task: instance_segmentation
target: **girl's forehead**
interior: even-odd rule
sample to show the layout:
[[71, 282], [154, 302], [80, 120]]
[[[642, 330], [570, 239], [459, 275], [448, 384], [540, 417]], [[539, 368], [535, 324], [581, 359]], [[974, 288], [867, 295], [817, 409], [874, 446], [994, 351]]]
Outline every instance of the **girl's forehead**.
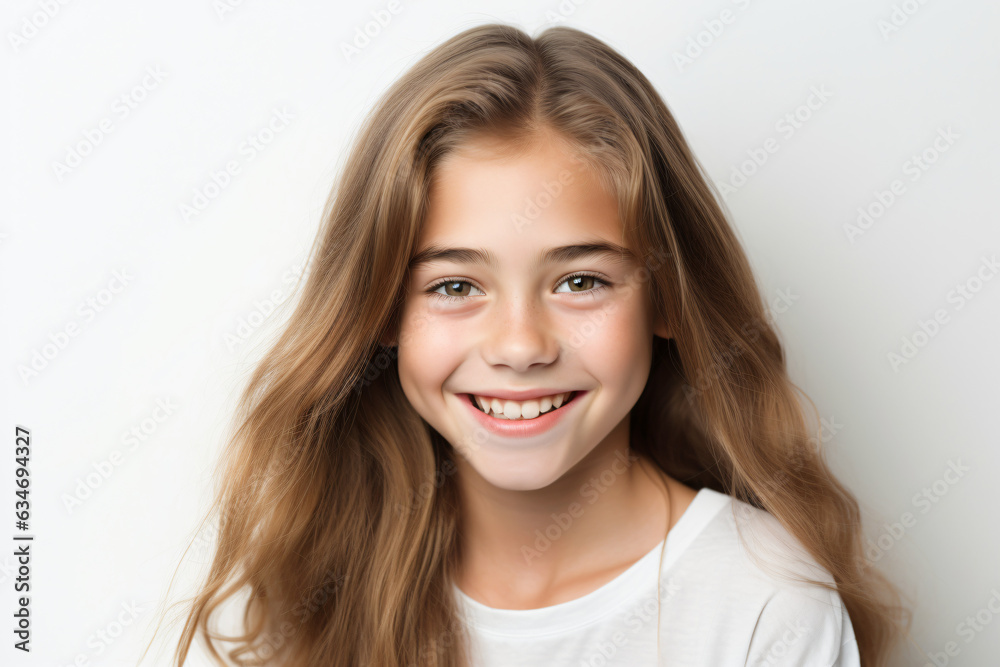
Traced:
[[429, 243], [436, 239], [474, 239], [481, 242], [513, 244], [525, 247], [558, 243], [564, 239], [585, 236], [621, 237], [617, 200], [601, 187], [599, 181], [585, 172], [529, 162], [522, 163], [511, 162], [504, 165], [472, 163], [444, 172], [430, 192], [421, 232], [423, 243]]
[[540, 133], [530, 141], [520, 140], [513, 144], [501, 137], [490, 135], [479, 136], [445, 158], [435, 171], [415, 255], [431, 245], [453, 247], [495, 249], [497, 257], [533, 257], [549, 248], [585, 243], [596, 239], [623, 245], [617, 200], [603, 185], [599, 176], [566, 140], [551, 133]]
[[498, 153], [486, 150], [457, 152], [449, 156], [435, 169], [428, 193], [428, 208], [435, 214], [450, 209], [481, 210], [500, 207], [514, 209], [502, 212], [507, 216], [515, 216], [520, 212], [529, 219], [573, 205], [605, 205], [615, 199], [603, 186], [601, 176], [584, 161], [557, 141], [543, 140], [515, 153]]

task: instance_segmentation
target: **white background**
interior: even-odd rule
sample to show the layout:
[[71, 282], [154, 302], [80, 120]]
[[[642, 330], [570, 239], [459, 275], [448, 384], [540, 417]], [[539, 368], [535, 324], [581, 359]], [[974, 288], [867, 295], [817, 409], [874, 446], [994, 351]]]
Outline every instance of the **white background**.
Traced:
[[[996, 207], [1000, 103], [1000, 7], [979, 1], [699, 2], [409, 2], [351, 58], [342, 50], [386, 3], [265, 2], [248, 0], [228, 9], [210, 0], [164, 3], [70, 2], [46, 17], [39, 0], [4, 3], [3, 30], [5, 137], [0, 253], [6, 364], [3, 376], [0, 505], [3, 540], [13, 544], [14, 427], [32, 431], [32, 654], [16, 652], [8, 630], [0, 654], [3, 664], [69, 665], [81, 655], [95, 665], [133, 665], [149, 636], [172, 575], [210, 498], [212, 470], [234, 399], [265, 339], [282, 320], [263, 301], [285, 297], [317, 227], [322, 206], [357, 126], [383, 89], [430, 48], [464, 28], [498, 19], [534, 32], [556, 21], [583, 28], [623, 52], [654, 82], [713, 180], [724, 183], [770, 137], [780, 146], [725, 202], [769, 300], [790, 292], [793, 304], [776, 316], [793, 376], [831, 426], [825, 448], [836, 473], [861, 501], [876, 558], [918, 603], [913, 634], [929, 652], [957, 643], [949, 664], [981, 667], [1000, 654], [1000, 605], [1000, 522], [997, 517], [1000, 279], [975, 282], [983, 261], [1000, 253]], [[844, 230], [898, 178], [906, 189], [854, 242]], [[241, 170], [189, 221], [180, 213], [231, 159]], [[0, 548], [0, 612], [9, 627], [15, 603], [12, 546]], [[176, 579], [170, 600], [186, 594], [211, 553], [209, 534]], [[275, 108], [295, 116], [252, 159], [241, 144], [267, 127]], [[66, 174], [54, 167], [109, 118], [112, 130]], [[65, 502], [93, 472], [112, 470], [71, 509]], [[906, 162], [928, 149], [935, 161], [913, 181]], [[949, 318], [930, 337], [915, 336], [939, 308]], [[887, 355], [902, 354], [904, 337], [922, 345], [895, 369]], [[96, 638], [122, 620], [131, 622], [108, 646]], [[790, 137], [777, 124], [797, 111], [804, 120]], [[970, 636], [958, 625], [978, 613], [988, 623]], [[943, 153], [932, 150], [939, 128], [956, 137]], [[725, 9], [733, 19], [713, 35], [707, 26]], [[823, 103], [804, 108], [813, 88], [831, 93]], [[901, 533], [888, 530], [908, 513], [915, 519]], [[168, 665], [163, 648], [142, 664]], [[945, 476], [952, 463], [969, 469], [960, 477]], [[123, 94], [134, 102], [126, 118], [119, 111]], [[956, 287], [968, 283], [972, 300], [958, 299]], [[131, 429], [145, 430], [142, 441], [126, 438]], [[242, 327], [254, 335], [232, 346]], [[74, 322], [77, 336], [59, 337]], [[935, 502], [918, 500], [927, 487]]]

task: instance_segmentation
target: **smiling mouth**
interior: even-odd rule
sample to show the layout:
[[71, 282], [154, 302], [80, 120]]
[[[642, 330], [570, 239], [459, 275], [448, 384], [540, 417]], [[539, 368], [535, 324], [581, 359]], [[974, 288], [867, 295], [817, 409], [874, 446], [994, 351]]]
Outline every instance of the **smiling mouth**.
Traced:
[[512, 421], [529, 421], [548, 414], [557, 410], [564, 408], [576, 399], [580, 392], [578, 391], [572, 391], [569, 396], [558, 408], [554, 406], [544, 412], [540, 412], [539, 417], [529, 418], [522, 417], [512, 418], [498, 416], [491, 412], [486, 412], [480, 407], [472, 394], [465, 394], [467, 399], [479, 412], [484, 413], [493, 418], [501, 420]]

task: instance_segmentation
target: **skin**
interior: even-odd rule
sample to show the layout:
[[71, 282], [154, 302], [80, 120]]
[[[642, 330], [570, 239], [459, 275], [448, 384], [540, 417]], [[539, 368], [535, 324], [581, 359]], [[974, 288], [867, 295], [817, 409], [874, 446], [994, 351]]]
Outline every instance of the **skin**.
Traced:
[[[469, 597], [495, 608], [530, 609], [575, 599], [612, 580], [658, 544], [690, 503], [696, 491], [656, 470], [652, 463], [630, 454], [628, 417], [647, 382], [654, 336], [670, 337], [669, 327], [655, 315], [640, 260], [631, 255], [589, 256], [544, 265], [537, 260], [549, 248], [599, 240], [624, 245], [615, 199], [557, 135], [546, 131], [518, 150], [498, 137], [481, 137], [466, 144], [439, 165], [429, 196], [426, 218], [417, 247], [418, 252], [432, 245], [488, 249], [497, 257], [498, 267], [441, 259], [412, 268], [397, 341], [401, 387], [416, 411], [456, 449], [456, 479], [461, 495], [461, 563], [455, 582]], [[539, 386], [588, 391], [552, 431], [527, 441], [497, 436], [480, 426], [469, 411], [464, 394]], [[581, 270], [597, 277], [565, 280]], [[668, 507], [663, 484], [671, 489]], [[441, 299], [430, 291], [458, 298]], [[562, 515], [561, 527], [551, 515]], [[539, 540], [547, 532], [556, 539]]]

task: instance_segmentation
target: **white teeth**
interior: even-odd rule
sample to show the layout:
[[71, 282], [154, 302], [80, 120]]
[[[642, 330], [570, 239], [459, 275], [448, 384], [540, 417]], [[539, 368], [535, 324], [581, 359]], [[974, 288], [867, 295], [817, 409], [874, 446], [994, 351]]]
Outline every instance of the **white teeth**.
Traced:
[[544, 413], [560, 407], [573, 392], [568, 392], [521, 402], [486, 398], [473, 395], [477, 405], [486, 413], [496, 418], [513, 420], [526, 419], [533, 419]]

